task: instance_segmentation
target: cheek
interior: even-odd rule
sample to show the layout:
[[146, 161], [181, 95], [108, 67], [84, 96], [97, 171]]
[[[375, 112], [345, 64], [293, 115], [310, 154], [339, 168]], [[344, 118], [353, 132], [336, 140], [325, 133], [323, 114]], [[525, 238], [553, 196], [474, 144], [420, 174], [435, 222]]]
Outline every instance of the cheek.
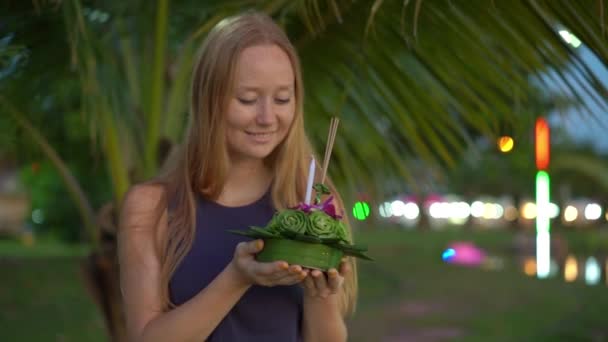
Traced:
[[281, 120], [282, 129], [288, 131], [295, 118], [295, 106], [296, 105], [292, 104], [288, 106], [287, 105], [284, 111], [281, 111], [280, 116], [280, 122]]
[[255, 116], [255, 112], [251, 108], [240, 105], [237, 103], [231, 103], [226, 114], [226, 122], [229, 129], [233, 129], [237, 130], [246, 128], [251, 119], [251, 118]]

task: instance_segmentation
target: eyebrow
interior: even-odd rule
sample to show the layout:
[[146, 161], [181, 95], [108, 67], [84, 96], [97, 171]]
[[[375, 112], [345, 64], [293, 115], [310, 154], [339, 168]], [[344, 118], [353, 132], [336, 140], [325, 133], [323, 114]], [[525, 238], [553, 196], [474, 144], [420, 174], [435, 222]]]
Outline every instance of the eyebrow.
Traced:
[[[238, 90], [251, 91], [258, 91], [259, 89], [258, 87], [250, 86], [240, 86], [242, 87], [237, 87]], [[282, 90], [291, 90], [295, 87], [292, 85], [280, 85], [277, 90], [281, 91]]]

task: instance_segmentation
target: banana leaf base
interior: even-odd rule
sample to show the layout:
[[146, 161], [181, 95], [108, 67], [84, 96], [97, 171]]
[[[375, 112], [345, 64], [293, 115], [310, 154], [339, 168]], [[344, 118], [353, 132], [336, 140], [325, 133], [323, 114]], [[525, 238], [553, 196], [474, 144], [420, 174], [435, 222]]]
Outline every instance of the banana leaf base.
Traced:
[[256, 255], [256, 259], [261, 262], [269, 262], [281, 260], [291, 264], [295, 264], [304, 267], [326, 271], [332, 268], [338, 268], [344, 253], [340, 250], [323, 244], [298, 241], [286, 239], [264, 239], [264, 247], [262, 251]]

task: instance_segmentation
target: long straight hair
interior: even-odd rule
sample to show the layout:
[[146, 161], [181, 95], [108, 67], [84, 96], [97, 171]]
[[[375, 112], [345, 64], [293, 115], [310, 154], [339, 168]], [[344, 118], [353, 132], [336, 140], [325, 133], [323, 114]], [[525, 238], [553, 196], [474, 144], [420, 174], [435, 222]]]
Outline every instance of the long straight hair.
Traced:
[[[238, 58], [244, 49], [257, 45], [277, 45], [288, 55], [294, 72], [296, 112], [286, 137], [266, 159], [265, 163], [273, 169], [274, 175], [271, 194], [274, 207], [279, 210], [297, 205], [305, 197], [309, 158], [314, 152], [304, 129], [303, 107], [304, 93], [300, 62], [296, 52], [283, 30], [268, 15], [251, 12], [222, 20], [210, 32], [201, 46], [194, 68], [191, 86], [190, 112], [186, 139], [168, 163], [169, 167], [155, 180], [166, 188], [166, 201], [169, 211], [168, 227], [166, 233], [161, 235], [158, 248], [161, 259], [161, 271], [162, 301], [166, 311], [174, 307], [169, 296], [169, 282], [178, 265], [191, 248], [194, 238], [196, 222], [195, 195], [199, 194], [209, 199], [217, 199], [225, 183], [229, 164], [228, 151], [225, 143], [225, 114], [234, 85], [234, 75]], [[356, 264], [353, 258], [349, 258], [352, 274], [345, 279], [341, 307], [344, 315], [354, 312], [357, 294]], [[344, 206], [332, 183], [327, 181], [336, 196], [338, 207], [344, 210]], [[351, 227], [347, 224], [349, 232], [352, 240]]]

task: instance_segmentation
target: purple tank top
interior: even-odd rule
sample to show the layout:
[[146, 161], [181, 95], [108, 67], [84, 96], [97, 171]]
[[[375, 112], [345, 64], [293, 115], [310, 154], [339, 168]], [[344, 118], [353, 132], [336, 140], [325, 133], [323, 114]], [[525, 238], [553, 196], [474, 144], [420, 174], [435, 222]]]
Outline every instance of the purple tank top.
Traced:
[[[275, 212], [271, 202], [270, 190], [263, 197], [251, 204], [239, 207], [226, 207], [198, 196], [196, 207], [196, 229], [195, 238], [191, 249], [178, 266], [170, 281], [170, 294], [172, 302], [179, 306], [193, 297], [208, 285], [226, 266], [232, 259], [235, 247], [239, 242], [250, 240], [246, 237], [228, 233], [228, 229], [247, 229], [250, 225], [265, 226]], [[301, 341], [302, 291], [300, 285], [267, 287], [254, 285], [248, 290], [216, 328], [206, 341], [213, 342], [250, 341], [270, 341], [292, 342]]]

